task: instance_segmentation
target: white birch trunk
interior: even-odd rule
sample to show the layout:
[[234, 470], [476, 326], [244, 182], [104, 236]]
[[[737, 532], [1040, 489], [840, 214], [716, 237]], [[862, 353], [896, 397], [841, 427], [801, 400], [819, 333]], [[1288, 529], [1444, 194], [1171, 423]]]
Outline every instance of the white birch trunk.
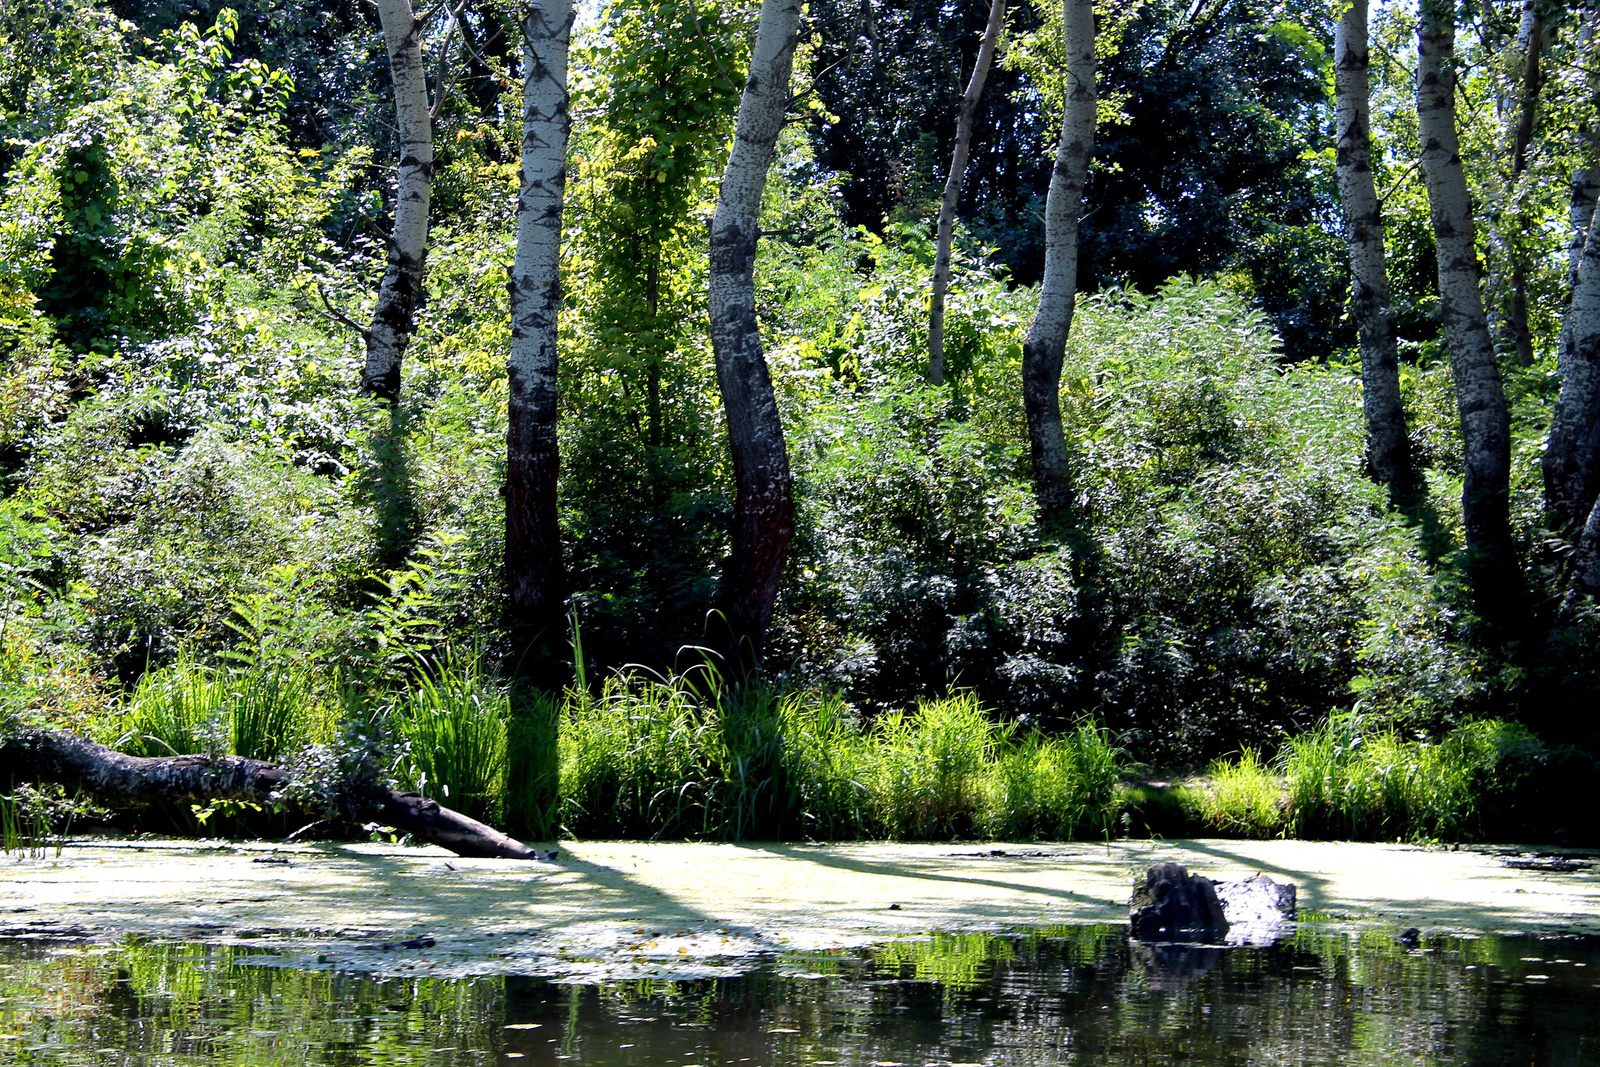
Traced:
[[558, 316], [560, 301], [560, 258], [569, 129], [568, 55], [574, 16], [572, 0], [544, 0], [523, 5], [523, 137], [517, 217], [517, 241], [510, 288], [512, 333], [508, 362], [508, 437], [506, 501], [506, 571], [514, 624], [530, 646], [554, 647], [565, 633], [562, 552], [557, 516], [558, 452]]
[[974, 68], [960, 108], [952, 160], [943, 193], [937, 231], [937, 247], [930, 305], [928, 383], [938, 386], [944, 382], [944, 307], [951, 266], [951, 250], [955, 213], [960, 200], [969, 153], [975, 114], [993, 58], [1004, 19], [1006, 0], [991, 0], [990, 12]]
[[1460, 155], [1455, 117], [1454, 28], [1452, 0], [1422, 0], [1418, 34], [1419, 47], [1417, 101], [1422, 158], [1437, 249], [1439, 287], [1444, 328], [1451, 355], [1464, 448], [1465, 474], [1463, 505], [1469, 565], [1480, 613], [1491, 622], [1506, 620], [1512, 592], [1519, 582], [1509, 520], [1510, 433], [1508, 411], [1481, 296], [1472, 212]]
[[1367, 467], [1372, 477], [1389, 489], [1391, 503], [1400, 506], [1411, 500], [1416, 488], [1406, 424], [1400, 393], [1395, 325], [1385, 257], [1383, 223], [1371, 168], [1369, 93], [1368, 0], [1351, 0], [1335, 32], [1335, 73], [1337, 121], [1336, 175], [1345, 218], [1345, 231], [1352, 272], [1352, 314], [1358, 326], [1362, 359], [1363, 403], [1367, 427]]
[[400, 138], [395, 211], [387, 265], [366, 337], [366, 359], [362, 379], [363, 392], [393, 403], [399, 396], [403, 355], [413, 329], [416, 308], [419, 301], [427, 246], [433, 164], [433, 135], [421, 46], [422, 26], [414, 17], [410, 0], [377, 0], [390, 66]]
[[1585, 243], [1564, 328], [1570, 346], [1543, 461], [1546, 515], [1549, 528], [1571, 538], [1585, 521], [1600, 490], [1600, 236], [1595, 233], [1600, 216], [1592, 213], [1590, 230]]
[[[1595, 131], [1592, 118], [1581, 118], [1572, 135], [1572, 150], [1576, 160], [1570, 180], [1569, 230], [1567, 292], [1573, 295], [1577, 286], [1579, 268], [1597, 201], [1600, 197], [1600, 166], [1596, 158]], [[1589, 7], [1580, 13], [1576, 48], [1578, 63], [1588, 94], [1588, 112], [1592, 114], [1595, 104], [1600, 101], [1600, 73], [1594, 70], [1596, 21], [1600, 16], [1600, 8]], [[1558, 370], [1564, 374], [1571, 342], [1570, 335], [1564, 325], [1558, 344]]]
[[1535, 358], [1532, 335], [1528, 322], [1527, 286], [1527, 257], [1523, 242], [1526, 219], [1516, 192], [1526, 168], [1527, 155], [1535, 128], [1542, 82], [1541, 61], [1549, 29], [1537, 9], [1535, 0], [1526, 0], [1518, 38], [1518, 47], [1523, 56], [1523, 72], [1518, 100], [1517, 117], [1512, 136], [1512, 187], [1508, 203], [1511, 214], [1506, 223], [1510, 231], [1503, 243], [1511, 266], [1511, 292], [1507, 311], [1508, 325], [1519, 363], [1531, 367]]
[[727, 418], [736, 492], [731, 553], [723, 576], [722, 611], [729, 630], [729, 648], [739, 664], [752, 666], [760, 658], [795, 524], [791, 480], [785, 440], [756, 317], [754, 271], [762, 196], [789, 102], [791, 70], [801, 11], [800, 0], [763, 0], [746, 83], [742, 93], [734, 139], [721, 183], [710, 235], [709, 315], [718, 381]]
[[1096, 101], [1093, 10], [1091, 0], [1063, 0], [1063, 31], [1067, 68], [1067, 94], [1063, 124], [1047, 199], [1045, 224], [1046, 259], [1038, 306], [1023, 347], [1023, 390], [1037, 494], [1043, 520], [1057, 525], [1071, 516], [1072, 478], [1060, 411], [1060, 377], [1075, 304], [1078, 264], [1079, 218], [1095, 131]]

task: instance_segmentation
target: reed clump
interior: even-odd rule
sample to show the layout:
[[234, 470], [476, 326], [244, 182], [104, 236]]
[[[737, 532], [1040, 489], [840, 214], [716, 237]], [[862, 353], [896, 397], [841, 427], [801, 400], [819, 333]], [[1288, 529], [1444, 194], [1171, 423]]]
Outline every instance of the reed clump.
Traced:
[[1286, 742], [1273, 767], [1248, 748], [1236, 759], [1211, 764], [1208, 787], [1194, 791], [1192, 806], [1206, 830], [1227, 836], [1381, 840], [1472, 840], [1484, 837], [1490, 805], [1523, 789], [1531, 767], [1546, 754], [1544, 747], [1526, 727], [1497, 720], [1476, 721], [1457, 727], [1439, 739], [1406, 738], [1391, 725], [1373, 726], [1344, 717]]
[[1059, 738], [1022, 733], [989, 717], [971, 694], [957, 693], [867, 723], [836, 694], [776, 691], [759, 685], [725, 686], [691, 678], [664, 681], [618, 675], [595, 697], [569, 691], [562, 712], [560, 777], [563, 824], [583, 836], [687, 837], [721, 839], [778, 838], [923, 840], [1003, 836], [1013, 838], [1101, 836], [1111, 824], [1117, 767], [1114, 749], [1105, 733], [1089, 725]]

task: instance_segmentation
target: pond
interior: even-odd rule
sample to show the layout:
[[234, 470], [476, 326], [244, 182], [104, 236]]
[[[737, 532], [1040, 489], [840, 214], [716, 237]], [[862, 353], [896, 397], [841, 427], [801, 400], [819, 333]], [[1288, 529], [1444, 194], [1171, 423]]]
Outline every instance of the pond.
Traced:
[[1420, 948], [1400, 944], [1390, 932], [1311, 922], [1272, 947], [1225, 949], [1129, 944], [1125, 926], [1076, 926], [1016, 935], [946, 934], [830, 953], [770, 956], [738, 976], [681, 980], [658, 978], [585, 984], [515, 976], [460, 978], [404, 977], [292, 966], [288, 957], [261, 948], [134, 940], [112, 945], [49, 939], [0, 940], [0, 1064], [217, 1064], [657, 1064], [674, 1067], [1014, 1064], [1600, 1064], [1600, 942], [1580, 937], [1424, 937]]

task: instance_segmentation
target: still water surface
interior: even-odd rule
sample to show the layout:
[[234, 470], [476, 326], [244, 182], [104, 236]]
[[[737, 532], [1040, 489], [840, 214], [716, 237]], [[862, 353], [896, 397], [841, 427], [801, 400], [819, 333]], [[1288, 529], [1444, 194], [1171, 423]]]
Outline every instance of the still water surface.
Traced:
[[211, 945], [129, 942], [113, 946], [43, 940], [0, 941], [0, 1063], [129, 1065], [436, 1064], [823, 1067], [830, 1065], [1265, 1064], [1600, 1064], [1600, 943], [1576, 938], [1436, 938], [1410, 950], [1385, 933], [1338, 931], [1306, 923], [1293, 938], [1269, 948], [1215, 949], [1130, 945], [1123, 926], [1059, 928], [1030, 936], [953, 935], [833, 954], [775, 957], [740, 977], [681, 981], [654, 979], [582, 985], [522, 977], [404, 978], [290, 968], [268, 951]]

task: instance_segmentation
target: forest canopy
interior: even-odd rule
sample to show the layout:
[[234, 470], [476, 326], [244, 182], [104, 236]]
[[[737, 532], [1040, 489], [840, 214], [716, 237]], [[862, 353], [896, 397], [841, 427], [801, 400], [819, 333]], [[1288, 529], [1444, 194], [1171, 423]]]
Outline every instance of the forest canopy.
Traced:
[[[1600, 241], [1594, 241], [1600, 8], [1587, 1], [1145, 0], [933, 4], [918, 0], [568, 2], [356, 0], [12, 0], [0, 20], [0, 734], [65, 729], [133, 754], [227, 753], [290, 764], [305, 784], [359, 772], [528, 834], [1071, 834], [1109, 827], [1116, 767], [1190, 767], [1294, 779], [1314, 740], [1350, 767], [1385, 743], [1411, 772], [1451, 751], [1487, 784], [1504, 765], [1593, 775], [1600, 637]], [[1286, 800], [1267, 831], [1460, 834], [1468, 823], [1435, 814], [1314, 815]], [[978, 776], [931, 807], [898, 794], [892, 752]], [[750, 752], [785, 798], [738, 786]], [[1025, 778], [1035, 808], [1003, 800]]]

